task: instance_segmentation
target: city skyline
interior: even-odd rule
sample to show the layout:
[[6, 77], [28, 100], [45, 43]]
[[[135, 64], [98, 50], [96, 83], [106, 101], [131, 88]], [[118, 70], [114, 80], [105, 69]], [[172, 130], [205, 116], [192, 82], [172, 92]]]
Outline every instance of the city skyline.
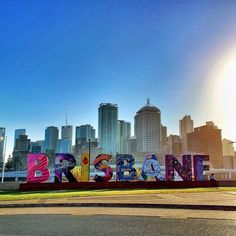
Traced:
[[[50, 126], [45, 127], [43, 132], [43, 130], [41, 130], [41, 135], [39, 139], [35, 139], [29, 136], [31, 135], [27, 134], [33, 132], [23, 128], [19, 129], [15, 129], [13, 143], [12, 141], [13, 145], [11, 148], [8, 143], [6, 150], [6, 160], [8, 157], [8, 155], [11, 155], [13, 151], [15, 138], [16, 132], [16, 131], [20, 130], [18, 131], [24, 130], [24, 134], [26, 134], [31, 140], [31, 142], [36, 142], [43, 140], [45, 141], [46, 139], [46, 132], [44, 132], [49, 128], [54, 128], [58, 130], [58, 132], [56, 140], [60, 140], [59, 139], [62, 134], [63, 127], [70, 127], [73, 134], [72, 141], [71, 145], [75, 145], [74, 139], [75, 141], [76, 137], [76, 130], [78, 127], [87, 126], [87, 125], [93, 127], [89, 124], [80, 124], [79, 126], [72, 124], [68, 125], [52, 126]], [[166, 125], [167, 129], [167, 136], [172, 135], [181, 135], [179, 130], [175, 133], [170, 132], [168, 128], [168, 125]], [[152, 106], [154, 105], [150, 103], [150, 99], [147, 99], [147, 104], [139, 108], [142, 109], [146, 106]], [[134, 123], [131, 125], [131, 129], [133, 129], [133, 132], [131, 136], [134, 135], [135, 124]], [[206, 122], [202, 124], [197, 126], [194, 124], [193, 128], [200, 126], [202, 126], [207, 122], [212, 122], [210, 121], [204, 121]], [[94, 138], [98, 138], [98, 129], [94, 129], [94, 133], [95, 131], [97, 134]], [[187, 116], [191, 116], [186, 114], [180, 119], [184, 118], [183, 119]], [[120, 120], [119, 116], [117, 120], [117, 125]], [[177, 127], [179, 124], [179, 119], [176, 123]], [[116, 105], [118, 109], [118, 104], [110, 104], [112, 105]], [[224, 138], [228, 138], [222, 136], [222, 142]], [[5, 133], [6, 131], [6, 127], [4, 127], [5, 129]], [[221, 127], [218, 128], [221, 129]], [[54, 142], [56, 142], [55, 139]], [[56, 145], [56, 144], [57, 143], [53, 144]], [[128, 122], [130, 121], [125, 121]]]
[[169, 134], [178, 134], [178, 121], [186, 114], [190, 114], [196, 127], [202, 125], [207, 121], [213, 121], [222, 131], [222, 137], [236, 141], [236, 112], [232, 104], [236, 99], [234, 93], [236, 70], [236, 46], [235, 42], [236, 30], [236, 1], [207, 1], [202, 2], [190, 1], [140, 1], [136, 2], [132, 1], [92, 1], [88, 2], [82, 1], [41, 1], [40, 3], [23, 0], [20, 4], [18, 1], [2, 1], [0, 5], [0, 26], [2, 34], [0, 40], [0, 75], [1, 79], [0, 120], [0, 126], [6, 128], [6, 136], [8, 136], [7, 155], [13, 149], [15, 129], [25, 128], [28, 136], [32, 140], [43, 140], [43, 130], [49, 126], [60, 127], [65, 124], [65, 117], [68, 113], [68, 123], [73, 125], [90, 124], [98, 131], [98, 119], [97, 108], [100, 103], [114, 103], [119, 105], [119, 119], [131, 122], [133, 135], [134, 119], [135, 113], [144, 105], [147, 97], [151, 97], [151, 103], [161, 110], [163, 125], [167, 126]]

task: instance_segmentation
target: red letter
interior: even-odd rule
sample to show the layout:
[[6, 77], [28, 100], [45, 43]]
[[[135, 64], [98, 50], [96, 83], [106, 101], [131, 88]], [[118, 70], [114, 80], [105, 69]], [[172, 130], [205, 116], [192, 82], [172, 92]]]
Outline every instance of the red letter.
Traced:
[[[27, 182], [32, 183], [41, 183], [47, 181], [50, 176], [50, 173], [47, 167], [48, 165], [48, 159], [46, 155], [44, 154], [37, 154], [29, 153], [27, 157]], [[41, 174], [38, 176], [37, 177], [37, 172]]]

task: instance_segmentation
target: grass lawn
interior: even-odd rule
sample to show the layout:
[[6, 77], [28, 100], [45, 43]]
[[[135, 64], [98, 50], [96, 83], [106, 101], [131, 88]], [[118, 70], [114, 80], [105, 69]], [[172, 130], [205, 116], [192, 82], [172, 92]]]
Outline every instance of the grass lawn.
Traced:
[[142, 190], [138, 189], [126, 190], [89, 190], [91, 191], [83, 190], [64, 190], [48, 191], [26, 192], [21, 192], [17, 190], [0, 190], [0, 201], [28, 200], [39, 199], [61, 198], [80, 197], [86, 197], [103, 196], [126, 195], [150, 194], [157, 194], [180, 193], [191, 193], [208, 192], [231, 191], [236, 192], [236, 187], [221, 187], [217, 188], [202, 188], [180, 189], [164, 189], [148, 190], [144, 189]]

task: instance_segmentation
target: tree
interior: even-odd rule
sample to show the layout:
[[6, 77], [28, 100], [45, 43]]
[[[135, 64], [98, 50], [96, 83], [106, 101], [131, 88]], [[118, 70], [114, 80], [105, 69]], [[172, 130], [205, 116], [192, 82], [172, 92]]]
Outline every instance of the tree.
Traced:
[[14, 162], [12, 158], [8, 158], [7, 162], [5, 164], [5, 170], [8, 171], [13, 171], [14, 169]]

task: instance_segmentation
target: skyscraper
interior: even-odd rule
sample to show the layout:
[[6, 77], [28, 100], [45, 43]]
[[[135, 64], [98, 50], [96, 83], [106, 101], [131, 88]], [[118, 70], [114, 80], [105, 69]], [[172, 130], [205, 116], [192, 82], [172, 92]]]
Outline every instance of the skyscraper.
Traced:
[[182, 120], [179, 121], [179, 131], [182, 142], [182, 152], [184, 153], [188, 151], [187, 144], [187, 134], [193, 132], [193, 120], [192, 120], [190, 115], [185, 115]]
[[151, 152], [158, 153], [158, 155], [161, 151], [160, 146], [161, 148], [161, 111], [156, 107], [150, 104], [150, 100], [148, 98], [147, 103], [147, 104], [140, 109], [136, 114], [135, 118], [135, 126], [134, 128], [135, 134], [137, 138], [137, 152]]
[[41, 153], [42, 151], [43, 150], [41, 145], [36, 141], [37, 142], [30, 142], [30, 152], [33, 153]]
[[86, 138], [87, 142], [89, 138], [91, 139], [95, 139], [95, 129], [93, 128], [94, 127], [88, 124], [85, 125], [77, 126], [76, 127], [76, 139], [81, 138]]
[[[37, 140], [35, 143], [37, 144], [35, 145], [40, 147], [40, 152], [45, 152], [45, 146], [44, 148], [45, 144], [45, 140]], [[37, 146], [36, 148], [37, 150]], [[38, 147], [38, 149], [39, 149], [39, 148]]]
[[18, 139], [20, 135], [26, 135], [26, 129], [16, 129], [15, 132], [14, 143], [14, 147], [16, 143], [16, 139]]
[[71, 153], [71, 150], [72, 144], [70, 139], [58, 139], [57, 142], [56, 152], [59, 153]]
[[67, 126], [62, 126], [61, 129], [61, 139], [67, 139], [72, 140], [73, 130], [73, 126], [71, 125], [65, 125]]
[[176, 135], [171, 135], [173, 134], [169, 135], [167, 139], [168, 141], [169, 154], [174, 154], [172, 155], [179, 156], [182, 152], [182, 142], [180, 136]]
[[99, 145], [103, 148], [103, 152], [108, 154], [112, 154], [115, 155], [117, 151], [117, 130], [118, 110], [118, 106], [115, 104], [107, 103], [103, 103], [99, 105], [98, 114], [98, 129]]
[[5, 136], [5, 128], [1, 127], [0, 128], [0, 164], [3, 162], [4, 158], [4, 150]]
[[232, 140], [224, 139], [222, 141], [223, 155], [226, 156], [234, 156], [234, 150], [235, 152], [233, 144], [234, 142]]
[[127, 122], [123, 120], [118, 120], [117, 127], [117, 152], [123, 154], [128, 153], [128, 141], [131, 135], [131, 126], [130, 122]]
[[13, 153], [13, 160], [15, 168], [15, 170], [26, 170], [27, 156], [28, 153], [30, 149], [30, 140], [27, 135], [20, 135], [16, 140], [16, 141]]
[[57, 127], [52, 126], [45, 128], [45, 142], [44, 147], [45, 151], [50, 150], [51, 150], [55, 151], [56, 149], [58, 137], [59, 131]]
[[162, 125], [161, 126], [161, 151], [162, 157], [165, 153], [166, 155], [167, 147], [167, 127]]
[[57, 149], [59, 148], [60, 151], [57, 152], [61, 152], [70, 153], [72, 150], [72, 140], [73, 130], [73, 126], [71, 125], [65, 125], [67, 126], [62, 126], [61, 129], [61, 141], [58, 141], [57, 145]]
[[136, 152], [137, 148], [137, 139], [135, 135], [131, 137], [130, 137], [128, 141], [128, 154], [134, 154]]
[[235, 142], [231, 141], [233, 140], [223, 139], [222, 143], [223, 155], [223, 167], [226, 169], [233, 169], [234, 167], [235, 158], [234, 155], [235, 150], [233, 144]]
[[205, 154], [209, 155], [210, 163], [210, 168], [214, 168], [218, 169], [223, 167], [223, 156], [222, 147], [221, 130], [216, 126], [215, 126], [213, 122], [206, 122], [206, 125], [199, 127], [194, 128], [194, 132], [190, 133], [187, 134], [187, 138], [188, 150], [193, 152]]
[[75, 143], [75, 152], [78, 153], [85, 151], [89, 148], [89, 138], [90, 140], [90, 147], [93, 148], [97, 147], [98, 143], [97, 139], [95, 137], [95, 129], [89, 124], [85, 124], [87, 125], [76, 126]]

